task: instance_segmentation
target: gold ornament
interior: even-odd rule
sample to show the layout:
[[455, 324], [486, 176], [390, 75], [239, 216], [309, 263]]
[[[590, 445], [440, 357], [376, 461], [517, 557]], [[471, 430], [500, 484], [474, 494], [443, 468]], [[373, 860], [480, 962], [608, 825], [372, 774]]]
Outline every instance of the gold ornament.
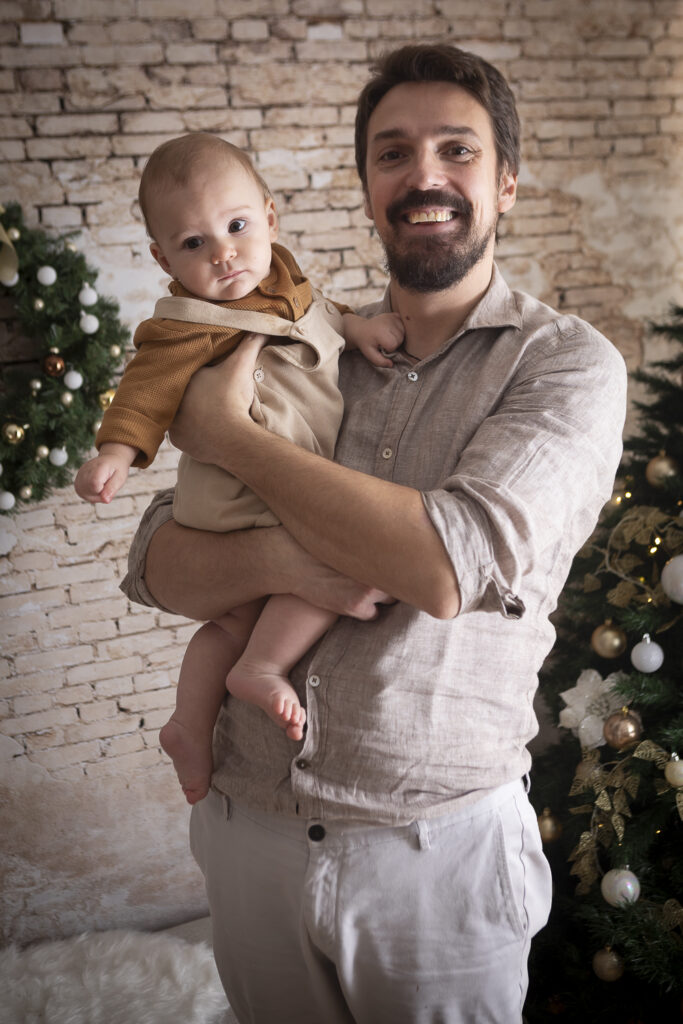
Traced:
[[679, 467], [676, 460], [667, 455], [665, 451], [660, 451], [658, 455], [651, 459], [646, 466], [645, 473], [646, 478], [653, 487], [664, 487], [669, 479], [679, 473]]
[[107, 410], [112, 402], [117, 389], [111, 388], [103, 392], [98, 397], [98, 401], [102, 410]]
[[41, 460], [47, 458], [49, 455], [49, 448], [45, 445], [39, 445], [36, 450], [36, 460]]
[[29, 386], [33, 396], [35, 398], [42, 388], [42, 381], [37, 378], [29, 380]]
[[613, 951], [611, 947], [607, 946], [595, 954], [592, 961], [593, 969], [598, 978], [604, 981], [610, 982], [618, 980], [624, 974], [624, 965], [623, 961], [619, 955]]
[[117, 344], [113, 344], [109, 350], [112, 357], [117, 358], [121, 355], [121, 347]]
[[13, 241], [18, 241], [21, 236], [20, 231], [15, 227], [10, 227], [7, 232], [9, 238]]
[[637, 743], [642, 734], [642, 724], [639, 717], [625, 706], [620, 711], [610, 715], [604, 723], [603, 732], [606, 742], [615, 749], [621, 751]]
[[5, 423], [2, 428], [2, 435], [4, 440], [9, 444], [14, 446], [20, 444], [25, 439], [25, 428], [15, 423]]
[[67, 241], [65, 244], [65, 248], [71, 252], [75, 252], [74, 253], [78, 251], [76, 245], [71, 241]]
[[539, 831], [543, 842], [548, 843], [556, 841], [559, 837], [562, 831], [562, 826], [559, 820], [551, 813], [550, 808], [546, 807], [538, 818]]
[[33, 309], [37, 311], [41, 311], [45, 308], [45, 304], [42, 298], [36, 298], [33, 303]]
[[32, 488], [29, 484], [20, 488], [19, 493], [19, 497], [23, 500], [29, 500], [32, 496], [33, 493]]
[[73, 394], [69, 391], [64, 391], [60, 397], [61, 403], [67, 408], [71, 406], [73, 402], [74, 398]]
[[102, 425], [102, 420], [96, 420], [92, 425], [92, 429], [94, 434], [98, 433]]
[[664, 774], [667, 781], [674, 789], [683, 788], [683, 762], [676, 753], [672, 753], [671, 760], [667, 762], [664, 768]]
[[625, 651], [627, 644], [627, 636], [620, 628], [613, 625], [610, 619], [596, 628], [593, 632], [590, 643], [594, 651], [602, 657], [610, 659], [619, 657]]
[[62, 356], [51, 352], [43, 361], [43, 369], [48, 376], [55, 378], [61, 376], [65, 370], [65, 361]]

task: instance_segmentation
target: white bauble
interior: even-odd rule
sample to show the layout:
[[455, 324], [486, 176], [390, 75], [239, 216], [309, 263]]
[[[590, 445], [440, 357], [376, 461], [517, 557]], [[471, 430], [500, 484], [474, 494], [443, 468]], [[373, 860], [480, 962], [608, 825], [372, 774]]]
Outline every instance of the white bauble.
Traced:
[[37, 278], [40, 284], [47, 286], [53, 285], [57, 279], [57, 272], [52, 266], [46, 265], [39, 268], [37, 272]]
[[650, 639], [649, 635], [645, 634], [644, 638], [633, 649], [630, 656], [633, 666], [639, 671], [646, 673], [656, 672], [661, 666], [664, 660], [664, 653], [660, 645]]
[[615, 907], [625, 903], [635, 902], [640, 896], [640, 884], [636, 875], [627, 868], [609, 870], [604, 876], [601, 882], [601, 891], [606, 902]]
[[661, 578], [661, 584], [665, 593], [669, 598], [677, 603], [683, 604], [683, 553], [674, 557], [667, 562], [662, 571]]
[[90, 306], [96, 303], [98, 299], [98, 295], [94, 288], [88, 284], [84, 284], [79, 293], [78, 298], [79, 301], [82, 306]]
[[99, 327], [99, 319], [93, 314], [88, 314], [82, 311], [79, 325], [83, 332], [90, 335], [96, 333]]
[[4, 277], [0, 277], [0, 284], [6, 287], [13, 287], [18, 283], [19, 279], [19, 274], [15, 272], [15, 273], [10, 276]]
[[14, 494], [8, 491], [0, 491], [0, 510], [5, 511], [9, 511], [14, 507], [16, 500]]
[[71, 390], [78, 390], [83, 384], [83, 377], [80, 372], [72, 369], [65, 374], [63, 379], [65, 386]]
[[64, 447], [50, 449], [48, 457], [51, 464], [57, 467], [65, 465], [68, 460], [68, 453]]

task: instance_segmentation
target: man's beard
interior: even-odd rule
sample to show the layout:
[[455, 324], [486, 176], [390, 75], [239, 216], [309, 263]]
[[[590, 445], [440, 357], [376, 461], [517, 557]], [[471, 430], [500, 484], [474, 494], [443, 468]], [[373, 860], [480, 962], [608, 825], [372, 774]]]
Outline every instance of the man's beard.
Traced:
[[459, 283], [484, 256], [496, 229], [495, 222], [478, 234], [473, 231], [473, 205], [462, 196], [438, 190], [423, 191], [413, 190], [387, 208], [387, 219], [391, 225], [397, 225], [405, 212], [421, 208], [444, 208], [454, 210], [457, 214], [458, 228], [457, 235], [434, 234], [415, 237], [408, 242], [400, 242], [393, 239], [382, 239], [385, 255], [385, 268], [398, 285], [408, 290], [423, 293], [443, 291]]

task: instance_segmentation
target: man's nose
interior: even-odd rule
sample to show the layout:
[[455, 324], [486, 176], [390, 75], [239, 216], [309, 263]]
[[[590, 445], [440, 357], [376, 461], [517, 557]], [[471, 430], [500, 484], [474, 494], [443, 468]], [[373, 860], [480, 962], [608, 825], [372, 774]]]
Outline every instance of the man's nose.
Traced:
[[211, 249], [211, 260], [212, 264], [216, 265], [220, 263], [226, 262], [236, 256], [236, 250], [234, 244], [228, 239], [219, 239], [214, 242]]
[[424, 191], [443, 186], [446, 181], [446, 175], [438, 154], [426, 149], [415, 153], [413, 158], [410, 162], [406, 183], [409, 187]]

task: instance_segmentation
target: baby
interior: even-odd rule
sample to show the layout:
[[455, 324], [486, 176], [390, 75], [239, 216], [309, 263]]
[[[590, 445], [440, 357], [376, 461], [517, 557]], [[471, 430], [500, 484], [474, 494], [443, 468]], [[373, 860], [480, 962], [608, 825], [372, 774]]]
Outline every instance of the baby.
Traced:
[[[149, 466], [173, 419], [192, 374], [203, 365], [223, 359], [251, 332], [270, 336], [254, 376], [253, 418], [266, 427], [321, 455], [331, 458], [342, 414], [342, 400], [336, 384], [339, 351], [356, 347], [379, 368], [393, 365], [387, 355], [403, 342], [403, 326], [397, 314], [384, 314], [368, 320], [330, 302], [314, 291], [289, 252], [277, 243], [278, 223], [273, 197], [246, 155], [217, 136], [197, 132], [163, 144], [152, 153], [141, 178], [139, 198], [155, 259], [172, 278], [169, 296], [156, 302], [155, 317], [140, 324], [133, 340], [138, 351], [127, 367], [96, 438], [97, 456], [80, 467], [74, 484], [78, 495], [91, 502], [110, 502], [125, 481], [131, 466]], [[234, 608], [217, 621], [204, 624], [191, 639], [180, 670], [175, 711], [160, 733], [160, 743], [172, 760], [189, 804], [195, 803], [207, 794], [212, 770], [211, 744], [214, 722], [226, 692], [261, 707], [294, 740], [302, 740], [305, 712], [287, 676], [294, 665], [335, 620], [335, 616], [292, 595], [280, 595]], [[223, 531], [275, 525], [279, 522], [254, 493], [221, 469], [180, 456], [173, 517], [187, 527]]]

